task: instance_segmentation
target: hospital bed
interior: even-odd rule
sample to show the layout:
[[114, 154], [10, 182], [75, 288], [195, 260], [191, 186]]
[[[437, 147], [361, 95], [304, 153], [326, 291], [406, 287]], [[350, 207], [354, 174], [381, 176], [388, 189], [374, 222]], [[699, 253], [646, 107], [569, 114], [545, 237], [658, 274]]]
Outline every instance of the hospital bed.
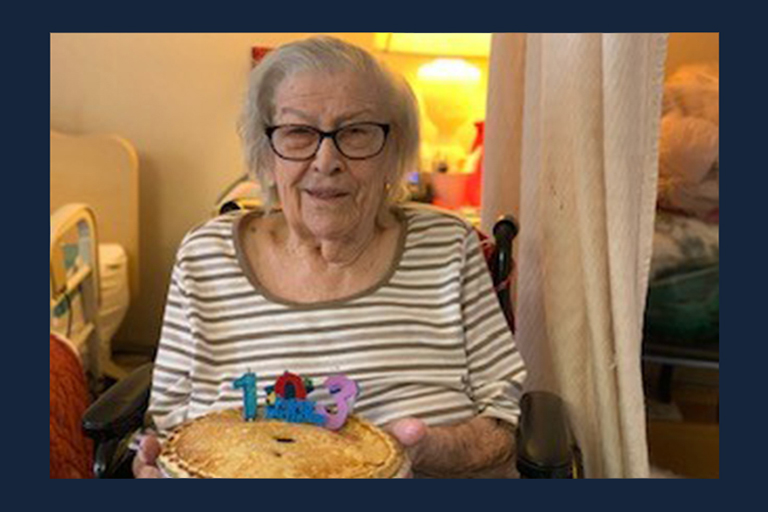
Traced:
[[92, 385], [97, 385], [104, 376], [118, 381], [128, 373], [112, 361], [112, 340], [125, 316], [131, 301], [138, 295], [139, 250], [138, 215], [138, 157], [132, 145], [120, 137], [104, 135], [69, 135], [50, 131], [50, 213], [50, 283], [51, 331], [69, 339], [79, 355]]

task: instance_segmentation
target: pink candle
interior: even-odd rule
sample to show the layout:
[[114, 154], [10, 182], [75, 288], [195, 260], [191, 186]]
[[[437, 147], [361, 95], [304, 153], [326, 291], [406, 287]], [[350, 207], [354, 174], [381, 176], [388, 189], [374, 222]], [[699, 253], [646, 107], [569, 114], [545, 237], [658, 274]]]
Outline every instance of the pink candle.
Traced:
[[316, 411], [326, 419], [324, 426], [331, 430], [338, 430], [343, 426], [351, 410], [358, 392], [358, 388], [355, 382], [343, 375], [335, 375], [326, 379], [323, 385], [333, 396], [337, 406], [335, 413], [329, 413], [323, 405], [317, 404]]

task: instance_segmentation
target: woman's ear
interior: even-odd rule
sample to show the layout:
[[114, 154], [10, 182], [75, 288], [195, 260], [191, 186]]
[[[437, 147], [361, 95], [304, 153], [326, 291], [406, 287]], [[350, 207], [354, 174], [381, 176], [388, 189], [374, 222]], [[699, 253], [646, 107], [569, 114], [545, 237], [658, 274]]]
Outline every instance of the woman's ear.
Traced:
[[264, 174], [264, 181], [263, 185], [265, 189], [271, 189], [276, 187], [276, 183], [274, 171], [273, 169], [268, 169]]
[[269, 210], [273, 207], [279, 205], [279, 196], [278, 194], [274, 171], [271, 169], [265, 169], [260, 173], [253, 173], [252, 176], [258, 184], [260, 191], [261, 200], [266, 209]]

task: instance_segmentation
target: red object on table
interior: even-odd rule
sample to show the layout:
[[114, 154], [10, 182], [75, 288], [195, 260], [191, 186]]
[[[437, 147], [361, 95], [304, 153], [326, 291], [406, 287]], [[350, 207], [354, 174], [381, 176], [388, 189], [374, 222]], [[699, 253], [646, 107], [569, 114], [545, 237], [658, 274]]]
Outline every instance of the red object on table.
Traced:
[[252, 55], [252, 67], [255, 67], [273, 48], [265, 47], [254, 46], [251, 51]]
[[468, 178], [465, 191], [465, 202], [470, 205], [475, 207], [479, 207], [481, 202], [482, 186], [483, 153], [484, 131], [484, 121], [479, 121], [475, 123], [476, 131], [476, 136], [469, 154], [478, 153], [475, 169]]

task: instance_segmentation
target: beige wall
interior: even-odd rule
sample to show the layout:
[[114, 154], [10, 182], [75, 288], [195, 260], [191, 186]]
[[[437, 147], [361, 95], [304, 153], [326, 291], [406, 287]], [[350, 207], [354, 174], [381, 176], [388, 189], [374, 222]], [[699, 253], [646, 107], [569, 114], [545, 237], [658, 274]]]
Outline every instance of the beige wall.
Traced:
[[[187, 230], [208, 217], [219, 192], [243, 172], [235, 125], [250, 63], [250, 48], [254, 45], [272, 46], [309, 35], [304, 33], [220, 34], [51, 34], [51, 129], [72, 133], [106, 132], [119, 134], [132, 142], [139, 152], [141, 169], [140, 197], [141, 277], [141, 297], [133, 302], [128, 318], [118, 336], [118, 345], [126, 346], [136, 344], [153, 348], [157, 339], [169, 274], [176, 247]], [[667, 71], [672, 72], [683, 63], [719, 61], [719, 33], [674, 33], [670, 35]], [[404, 56], [388, 56], [384, 59], [411, 79], [424, 59]], [[373, 48], [373, 33], [345, 33], [335, 35], [367, 48]], [[483, 70], [483, 85], [488, 81], [484, 62], [476, 62]], [[425, 123], [425, 137], [430, 139], [429, 124]], [[483, 100], [478, 107], [480, 115], [485, 107]]]
[[[243, 172], [235, 125], [250, 63], [250, 49], [254, 44], [271, 46], [308, 35], [301, 33], [265, 33], [229, 34], [51, 34], [51, 129], [72, 133], [106, 132], [120, 134], [136, 146], [140, 159], [140, 187], [141, 297], [133, 302], [129, 315], [117, 337], [117, 346], [140, 345], [153, 348], [157, 340], [167, 284], [176, 248], [186, 230], [207, 218], [220, 191]], [[364, 47], [373, 47], [373, 35], [369, 33], [335, 34]]]

